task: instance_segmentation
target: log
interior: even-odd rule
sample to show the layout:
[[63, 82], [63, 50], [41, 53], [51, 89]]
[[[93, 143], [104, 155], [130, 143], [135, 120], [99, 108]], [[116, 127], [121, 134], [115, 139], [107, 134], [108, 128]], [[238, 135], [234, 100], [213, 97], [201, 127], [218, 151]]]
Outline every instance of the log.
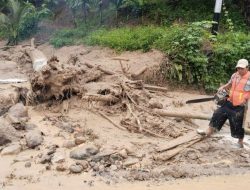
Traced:
[[154, 109], [153, 111], [154, 113], [159, 115], [162, 116], [172, 117], [185, 118], [197, 119], [206, 120], [210, 120], [211, 118], [211, 116], [199, 114], [185, 113], [170, 111], [159, 109]]
[[182, 144], [183, 144], [187, 143], [193, 140], [200, 139], [201, 137], [202, 136], [198, 135], [196, 131], [192, 131], [187, 134], [185, 134], [185, 135], [172, 140], [166, 144], [157, 149], [157, 152], [161, 152], [166, 151], [170, 149], [174, 148]]
[[136, 114], [134, 113], [133, 112], [129, 103], [126, 103], [126, 105], [131, 115], [135, 118], [137, 123], [139, 127], [139, 132], [143, 131], [142, 130], [142, 126], [140, 121]]
[[29, 81], [26, 79], [21, 79], [15, 78], [12, 78], [8, 79], [0, 79], [0, 84], [4, 84], [15, 83], [23, 83]]
[[131, 75], [132, 78], [137, 78], [145, 72], [145, 71], [149, 68], [145, 66], [137, 72]]
[[120, 57], [115, 57], [111, 59], [114, 60], [125, 61], [129, 61], [129, 59]]
[[188, 143], [184, 145], [168, 151], [168, 152], [165, 153], [161, 155], [155, 157], [156, 160], [165, 161], [166, 161], [172, 158], [178, 154], [185, 149], [189, 147], [202, 140], [202, 138], [198, 138], [198, 139], [193, 140]]
[[97, 95], [87, 95], [82, 97], [82, 99], [89, 101], [97, 101], [108, 102], [117, 103], [119, 100], [120, 99], [116, 97], [109, 94], [110, 95], [101, 95], [95, 94]]
[[167, 92], [169, 91], [167, 88], [163, 87], [149, 85], [145, 84], [144, 87], [145, 89], [150, 90], [156, 91]]
[[31, 58], [33, 66], [33, 69], [36, 71], [40, 71], [46, 64], [47, 66], [47, 62], [48, 60], [46, 56], [45, 56], [43, 52], [35, 48], [34, 42], [34, 38], [32, 38], [31, 41], [31, 48], [30, 48], [27, 50], [26, 51], [30, 58]]
[[[112, 75], [117, 74], [115, 72], [108, 70], [104, 68], [99, 65], [98, 64], [97, 69], [108, 75]], [[90, 68], [94, 68], [95, 66], [89, 63], [85, 62], [85, 65]]]

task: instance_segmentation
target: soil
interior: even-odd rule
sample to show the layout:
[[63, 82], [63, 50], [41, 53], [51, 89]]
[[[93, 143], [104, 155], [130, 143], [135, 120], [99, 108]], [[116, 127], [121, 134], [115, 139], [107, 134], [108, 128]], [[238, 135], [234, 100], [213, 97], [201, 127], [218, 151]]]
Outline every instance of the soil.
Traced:
[[[0, 124], [16, 132], [16, 138], [7, 139], [9, 131], [0, 131], [1, 138], [5, 138], [0, 147], [0, 189], [7, 189], [81, 189], [85, 188], [100, 189], [206, 189], [210, 188], [232, 189], [249, 186], [250, 148], [250, 137], [246, 135], [244, 149], [236, 148], [237, 139], [231, 138], [229, 128], [226, 124], [221, 131], [210, 138], [203, 138], [195, 133], [197, 128], [206, 129], [209, 121], [189, 118], [189, 114], [211, 116], [216, 107], [213, 101], [200, 104], [185, 104], [186, 100], [210, 96], [197, 91], [185, 89], [164, 83], [160, 71], [160, 65], [166, 58], [162, 53], [154, 50], [146, 53], [137, 51], [118, 54], [109, 49], [99, 47], [73, 46], [55, 49], [48, 44], [37, 46], [49, 59], [48, 63], [42, 71], [33, 72], [31, 60], [26, 52], [26, 47], [22, 45], [4, 50], [0, 50], [0, 79], [19, 78], [28, 80], [28, 82], [5, 84], [0, 84], [1, 105], [0, 110]], [[165, 111], [176, 113], [184, 113], [183, 117], [169, 117], [160, 115]], [[250, 116], [248, 111], [246, 118], [246, 127], [249, 127]], [[173, 146], [177, 139], [184, 142]], [[158, 81], [162, 88], [151, 88], [156, 86]], [[164, 147], [172, 145], [165, 151]], [[16, 103], [22, 101], [23, 106]]]

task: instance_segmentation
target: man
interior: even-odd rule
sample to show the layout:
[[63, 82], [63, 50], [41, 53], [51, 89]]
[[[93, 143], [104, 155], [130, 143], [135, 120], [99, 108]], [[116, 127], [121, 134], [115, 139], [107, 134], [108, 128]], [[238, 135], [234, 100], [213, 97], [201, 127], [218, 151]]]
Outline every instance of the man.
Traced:
[[226, 90], [230, 90], [229, 96], [225, 104], [220, 107], [215, 111], [209, 124], [209, 128], [205, 131], [197, 130], [198, 133], [202, 135], [210, 136], [216, 131], [220, 131], [220, 130], [228, 118], [230, 124], [231, 136], [238, 139], [237, 147], [243, 148], [244, 131], [243, 124], [244, 116], [244, 112], [247, 111], [247, 103], [250, 96], [250, 73], [248, 70], [248, 61], [245, 59], [240, 59], [237, 63], [236, 67], [237, 71], [232, 75], [230, 81], [226, 84], [220, 87], [217, 91]]

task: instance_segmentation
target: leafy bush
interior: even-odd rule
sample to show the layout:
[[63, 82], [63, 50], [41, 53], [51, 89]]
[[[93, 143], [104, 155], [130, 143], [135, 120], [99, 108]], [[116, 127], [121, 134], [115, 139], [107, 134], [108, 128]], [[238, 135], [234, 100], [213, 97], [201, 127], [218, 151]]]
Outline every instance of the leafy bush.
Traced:
[[199, 22], [184, 26], [176, 26], [170, 27], [170, 29], [164, 34], [162, 38], [155, 42], [155, 47], [165, 52], [168, 56], [171, 62], [166, 71], [166, 76], [171, 79], [176, 79], [180, 81], [184, 81], [189, 84], [195, 83], [203, 85], [204, 80], [207, 72], [208, 58], [203, 52], [202, 48], [203, 44], [208, 40], [209, 34], [205, 29], [210, 27], [212, 23], [206, 22]]
[[171, 62], [167, 66], [165, 70], [167, 78], [176, 80], [190, 84], [195, 84], [203, 87], [208, 91], [215, 91], [221, 83], [226, 83], [230, 76], [234, 71], [237, 60], [241, 58], [245, 58], [249, 60], [250, 56], [249, 54], [250, 50], [250, 36], [246, 34], [238, 32], [231, 32], [223, 34], [219, 34], [218, 36], [211, 36], [208, 30], [211, 23], [207, 22], [198, 22], [185, 26], [172, 26], [159, 40], [155, 42], [155, 47], [165, 52], [168, 56]]
[[103, 46], [105, 46], [116, 49], [118, 51], [122, 51], [127, 50], [131, 51], [141, 49], [144, 51], [148, 51], [151, 47], [155, 40], [159, 39], [163, 34], [164, 33], [164, 29], [159, 27], [154, 27], [150, 26], [152, 27], [144, 27], [126, 28], [122, 28], [110, 30], [109, 31], [105, 29], [99, 30], [91, 34], [86, 41], [87, 43], [91, 45], [95, 44]]
[[64, 46], [72, 45], [76, 44], [80, 44], [83, 40], [88, 34], [90, 30], [86, 27], [78, 27], [80, 28], [72, 29], [63, 29], [56, 32], [50, 40], [50, 44], [57, 48]]

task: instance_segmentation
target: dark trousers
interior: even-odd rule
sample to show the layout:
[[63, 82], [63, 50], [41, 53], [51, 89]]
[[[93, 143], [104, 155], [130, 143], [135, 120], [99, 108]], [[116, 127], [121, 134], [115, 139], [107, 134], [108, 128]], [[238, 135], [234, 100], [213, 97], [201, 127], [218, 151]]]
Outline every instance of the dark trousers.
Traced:
[[231, 136], [235, 138], [242, 139], [244, 138], [244, 133], [243, 122], [245, 107], [243, 106], [233, 106], [231, 102], [229, 101], [227, 101], [224, 105], [220, 107], [214, 112], [211, 120], [209, 126], [214, 128], [219, 131], [220, 131], [227, 119], [229, 120], [231, 132]]

